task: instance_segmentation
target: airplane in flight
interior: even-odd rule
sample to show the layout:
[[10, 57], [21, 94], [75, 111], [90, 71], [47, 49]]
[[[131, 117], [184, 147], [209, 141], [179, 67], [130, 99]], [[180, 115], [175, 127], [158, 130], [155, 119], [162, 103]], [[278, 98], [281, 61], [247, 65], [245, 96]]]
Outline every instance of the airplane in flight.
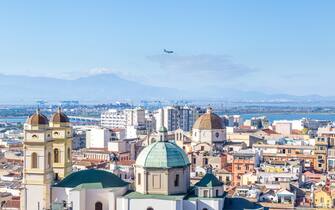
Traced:
[[164, 53], [170, 54], [174, 53], [174, 51], [164, 49]]

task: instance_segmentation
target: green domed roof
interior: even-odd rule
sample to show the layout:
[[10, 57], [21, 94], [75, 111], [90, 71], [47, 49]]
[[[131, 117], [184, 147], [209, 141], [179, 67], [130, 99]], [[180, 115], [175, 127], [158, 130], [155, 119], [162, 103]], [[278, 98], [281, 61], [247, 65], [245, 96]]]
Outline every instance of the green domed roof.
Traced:
[[211, 173], [206, 173], [206, 174], [200, 181], [195, 184], [195, 186], [200, 187], [218, 187], [223, 185], [223, 183], [217, 179], [217, 177]]
[[167, 168], [184, 167], [190, 165], [189, 159], [188, 158], [184, 151], [178, 146], [175, 143], [163, 141], [160, 141], [153, 143], [148, 146], [142, 150], [138, 157], [136, 161], [136, 165], [139, 166], [146, 168]]
[[159, 131], [159, 132], [163, 133], [168, 132], [167, 128], [164, 126], [162, 126]]
[[121, 187], [128, 185], [128, 183], [124, 181], [117, 176], [111, 172], [103, 170], [91, 169], [87, 169], [89, 170], [83, 170], [76, 172], [74, 172], [67, 176], [61, 181], [55, 185], [55, 187], [74, 188], [80, 185], [85, 184], [101, 184], [102, 188]]

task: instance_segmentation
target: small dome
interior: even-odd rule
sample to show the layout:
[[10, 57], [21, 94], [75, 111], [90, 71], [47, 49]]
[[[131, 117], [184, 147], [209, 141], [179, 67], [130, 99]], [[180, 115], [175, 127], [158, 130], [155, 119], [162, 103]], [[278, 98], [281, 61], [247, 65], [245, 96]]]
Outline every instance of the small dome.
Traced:
[[41, 113], [39, 109], [37, 109], [36, 113], [35, 113], [28, 118], [26, 123], [32, 125], [47, 125], [49, 122], [47, 117]]
[[69, 118], [62, 112], [61, 108], [58, 108], [58, 109], [52, 116], [50, 121], [53, 123], [67, 123], [69, 122]]
[[217, 177], [211, 173], [206, 173], [206, 174], [200, 181], [195, 184], [195, 186], [200, 187], [218, 187], [223, 185], [223, 183], [217, 179]]
[[89, 184], [95, 184], [95, 186], [100, 186], [100, 188], [122, 187], [128, 185], [128, 183], [124, 181], [120, 178], [111, 172], [103, 170], [91, 169], [87, 169], [89, 170], [83, 170], [76, 172], [74, 172], [67, 176], [61, 181], [55, 185], [55, 187], [74, 188], [80, 185]]
[[193, 126], [193, 129], [206, 130], [219, 129], [224, 129], [222, 119], [217, 115], [213, 113], [211, 108], [208, 108], [206, 113], [200, 116], [196, 121]]
[[139, 166], [146, 168], [166, 168], [185, 167], [189, 165], [190, 165], [189, 159], [188, 158], [184, 151], [178, 146], [175, 143], [163, 141], [159, 141], [154, 143], [153, 143], [148, 146], [142, 150], [138, 157], [136, 161], [136, 165]]
[[164, 126], [162, 126], [159, 131], [160, 133], [164, 133], [168, 132], [167, 128]]

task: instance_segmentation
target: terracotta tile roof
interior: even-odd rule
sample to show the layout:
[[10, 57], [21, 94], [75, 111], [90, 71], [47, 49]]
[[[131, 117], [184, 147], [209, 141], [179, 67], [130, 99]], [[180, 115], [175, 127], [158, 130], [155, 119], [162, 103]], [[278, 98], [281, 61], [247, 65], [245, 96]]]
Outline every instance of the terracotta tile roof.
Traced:
[[279, 134], [273, 130], [269, 129], [263, 129], [262, 131], [269, 135], [274, 134]]

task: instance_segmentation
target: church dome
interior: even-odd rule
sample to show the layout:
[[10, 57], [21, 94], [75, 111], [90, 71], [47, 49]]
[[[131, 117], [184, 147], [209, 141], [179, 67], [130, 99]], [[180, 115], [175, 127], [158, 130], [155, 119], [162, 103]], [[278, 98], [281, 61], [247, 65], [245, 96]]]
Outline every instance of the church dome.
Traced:
[[78, 187], [83, 186], [81, 187], [89, 186], [99, 188], [100, 188], [123, 187], [129, 184], [111, 172], [105, 170], [89, 169], [87, 170], [83, 170], [76, 172], [74, 172], [67, 176], [61, 181], [55, 185], [55, 187], [72, 188]]
[[58, 108], [58, 109], [52, 116], [50, 121], [53, 123], [67, 123], [69, 122], [69, 118], [64, 114], [60, 108]]
[[221, 118], [217, 115], [213, 113], [211, 108], [208, 108], [206, 113], [200, 116], [196, 121], [193, 126], [193, 129], [206, 130], [219, 129], [223, 129], [223, 123]]
[[153, 143], [148, 146], [142, 150], [138, 157], [136, 161], [136, 165], [145, 168], [168, 168], [185, 167], [189, 165], [190, 165], [189, 159], [188, 158], [184, 151], [178, 146], [174, 143], [165, 141], [160, 141]]
[[49, 122], [47, 117], [41, 113], [40, 112], [38, 108], [36, 112], [37, 113], [35, 113], [28, 118], [26, 123], [32, 125], [47, 125]]

